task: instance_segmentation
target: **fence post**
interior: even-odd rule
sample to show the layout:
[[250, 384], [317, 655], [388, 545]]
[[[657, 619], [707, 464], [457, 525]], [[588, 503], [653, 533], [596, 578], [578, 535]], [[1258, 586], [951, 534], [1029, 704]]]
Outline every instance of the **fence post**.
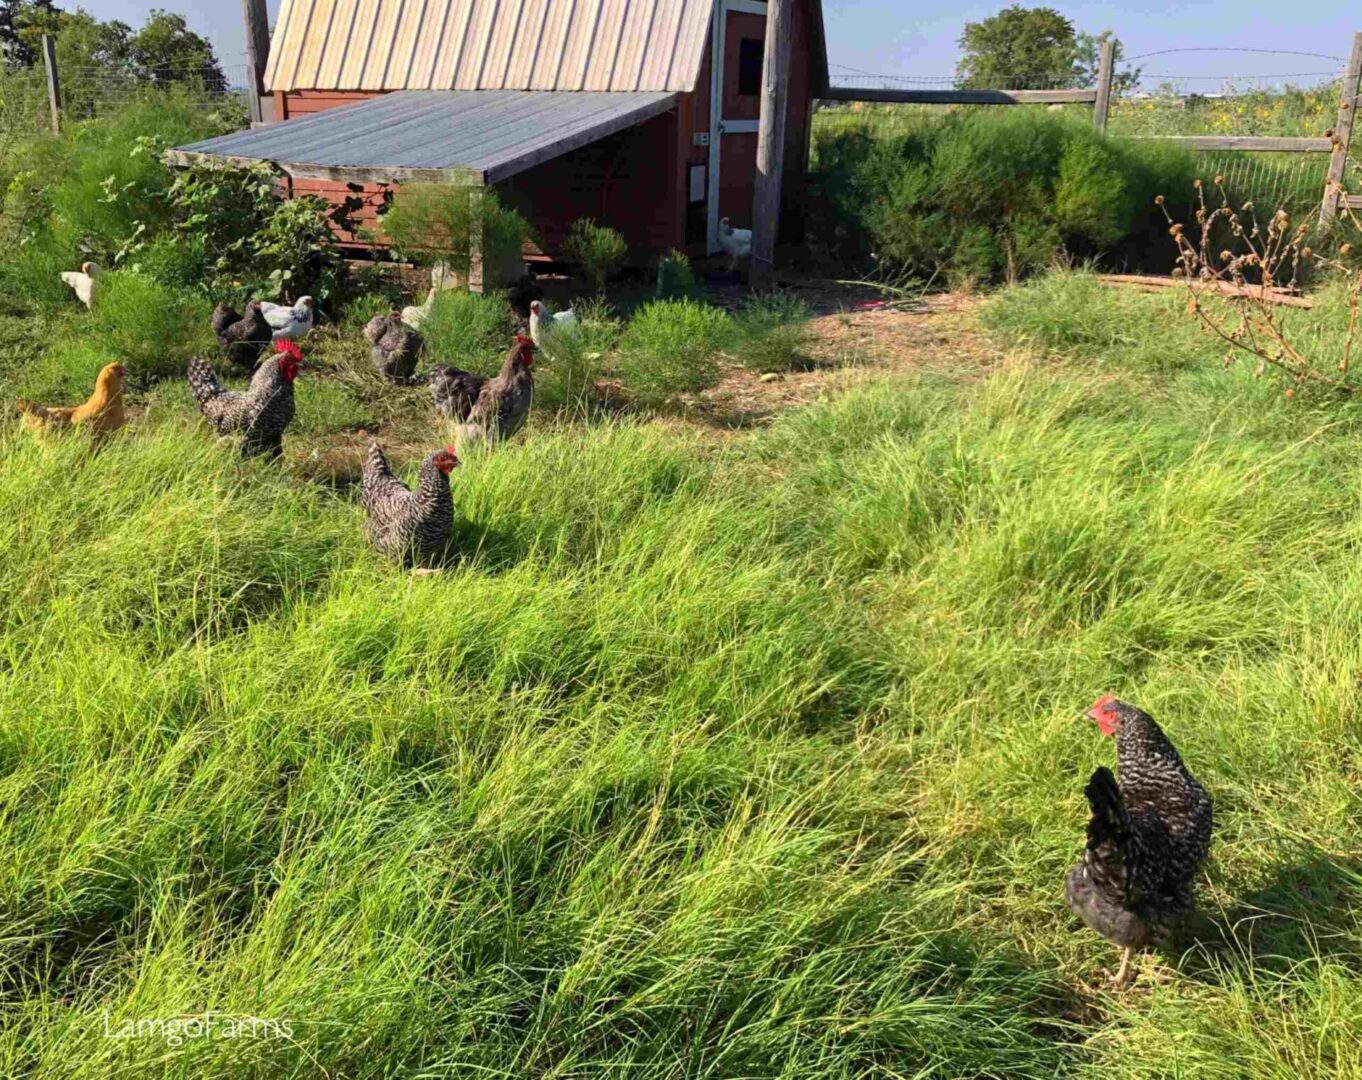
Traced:
[[758, 288], [769, 288], [774, 276], [774, 257], [779, 228], [783, 188], [783, 165], [792, 35], [792, 0], [768, 0], [765, 47], [758, 138], [752, 226], [752, 284]]
[[1105, 133], [1108, 119], [1113, 76], [1114, 56], [1113, 41], [1109, 38], [1101, 43], [1096, 89], [1097, 95], [1093, 109], [1093, 126], [1098, 133]]
[[46, 70], [51, 121], [51, 127], [54, 134], [60, 134], [60, 117], [61, 105], [60, 88], [54, 40], [51, 35], [44, 34], [42, 38], [42, 48]]
[[270, 50], [268, 15], [265, 0], [243, 0], [246, 35], [246, 43], [251, 119], [253, 123], [263, 123], [267, 119], [263, 114], [262, 100], [264, 73]]
[[1333, 134], [1333, 145], [1320, 214], [1320, 227], [1328, 227], [1336, 216], [1343, 194], [1343, 181], [1350, 143], [1354, 117], [1359, 103], [1359, 94], [1362, 89], [1362, 31], [1353, 35], [1350, 57], [1342, 82], [1338, 119]]

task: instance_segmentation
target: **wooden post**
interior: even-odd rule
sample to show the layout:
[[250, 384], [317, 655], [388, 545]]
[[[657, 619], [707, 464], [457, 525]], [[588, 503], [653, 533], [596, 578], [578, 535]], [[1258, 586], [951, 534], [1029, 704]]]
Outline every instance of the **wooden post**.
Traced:
[[1354, 118], [1362, 91], [1362, 32], [1354, 33], [1348, 66], [1343, 77], [1338, 118], [1333, 134], [1333, 146], [1320, 215], [1321, 228], [1327, 228], [1336, 217], [1343, 191], [1343, 181], [1349, 150]]
[[485, 291], [487, 272], [484, 247], [485, 233], [484, 217], [486, 206], [483, 186], [477, 186], [469, 190], [470, 227], [469, 240], [469, 264], [467, 282], [468, 291], [472, 293], [481, 293]]
[[42, 47], [47, 77], [48, 91], [51, 119], [51, 127], [54, 134], [60, 134], [60, 120], [61, 102], [59, 78], [54, 40], [51, 35], [43, 34], [42, 39]]
[[783, 189], [783, 164], [792, 36], [792, 0], [768, 0], [764, 58], [752, 224], [752, 279], [755, 288], [770, 288], [774, 274], [774, 256], [780, 221], [780, 212]]
[[1101, 43], [1096, 89], [1097, 93], [1093, 111], [1093, 127], [1100, 133], [1105, 133], [1108, 119], [1113, 76], [1114, 56], [1113, 41], [1109, 38]]
[[270, 45], [268, 15], [266, 0], [243, 0], [245, 23], [248, 72], [247, 77], [250, 102], [250, 115], [253, 123], [263, 123], [266, 119], [263, 113], [262, 98], [264, 87], [264, 74], [269, 55]]

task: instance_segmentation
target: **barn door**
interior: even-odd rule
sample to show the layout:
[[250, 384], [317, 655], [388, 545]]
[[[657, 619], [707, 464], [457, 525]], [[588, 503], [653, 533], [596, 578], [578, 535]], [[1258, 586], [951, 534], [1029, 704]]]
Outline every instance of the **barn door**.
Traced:
[[712, 254], [720, 250], [717, 240], [719, 219], [729, 217], [734, 228], [750, 228], [756, 172], [756, 163], [767, 4], [761, 0], [716, 0], [712, 52], [707, 249]]

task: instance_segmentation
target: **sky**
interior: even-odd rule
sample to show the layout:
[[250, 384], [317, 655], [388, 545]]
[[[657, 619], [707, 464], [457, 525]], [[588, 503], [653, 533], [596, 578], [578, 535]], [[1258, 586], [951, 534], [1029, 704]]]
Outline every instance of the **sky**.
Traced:
[[[1339, 0], [1200, 0], [1168, 5], [1127, 0], [1110, 0], [1104, 3], [1069, 3], [1049, 1], [1084, 33], [1113, 29], [1129, 56], [1173, 48], [1203, 47], [1295, 50], [1346, 57], [1352, 32], [1362, 29], [1362, 7]], [[965, 21], [983, 19], [1006, 5], [1002, 0], [823, 0], [830, 63], [863, 71], [905, 77], [950, 76], [958, 58], [957, 40]], [[241, 0], [85, 0], [79, 5], [100, 19], [118, 19], [137, 27], [154, 6], [182, 13], [193, 30], [210, 38], [224, 66], [244, 63], [244, 32]], [[1147, 73], [1176, 76], [1275, 75], [1326, 71], [1343, 65], [1298, 56], [1224, 52], [1183, 52], [1139, 61]], [[277, 14], [280, 0], [268, 0], [272, 20]], [[57, 0], [57, 7], [75, 8], [75, 0]]]

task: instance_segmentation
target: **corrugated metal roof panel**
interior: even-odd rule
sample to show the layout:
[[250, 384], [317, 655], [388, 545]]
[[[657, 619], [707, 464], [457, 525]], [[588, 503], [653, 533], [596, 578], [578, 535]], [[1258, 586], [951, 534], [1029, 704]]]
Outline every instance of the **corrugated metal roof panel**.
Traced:
[[328, 169], [392, 170], [390, 175], [400, 180], [402, 170], [471, 170], [492, 183], [669, 110], [677, 95], [667, 91], [582, 93], [497, 90], [493, 91], [398, 91], [378, 98], [177, 148], [173, 154], [273, 161], [283, 166], [312, 166]]
[[715, 0], [283, 0], [272, 41], [266, 79], [270, 90], [508, 89], [694, 91]]

